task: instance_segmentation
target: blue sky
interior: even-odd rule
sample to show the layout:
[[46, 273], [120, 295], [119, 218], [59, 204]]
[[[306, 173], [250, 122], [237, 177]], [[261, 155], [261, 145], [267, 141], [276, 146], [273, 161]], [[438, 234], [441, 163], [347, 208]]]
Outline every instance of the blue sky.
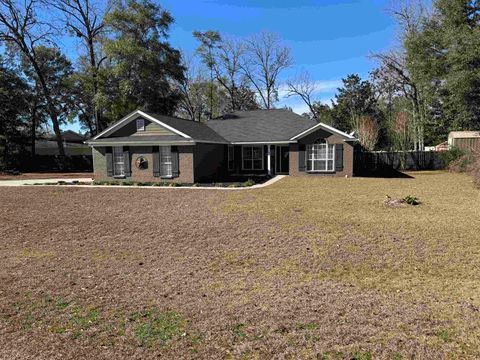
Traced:
[[[202, 0], [162, 0], [158, 2], [173, 15], [175, 22], [171, 30], [170, 41], [174, 46], [192, 54], [198, 45], [191, 33], [195, 30], [217, 30], [223, 34], [238, 37], [245, 37], [263, 30], [276, 32], [291, 49], [294, 65], [282, 74], [282, 82], [304, 69], [308, 71], [317, 84], [316, 98], [325, 102], [333, 98], [342, 78], [351, 73], [357, 73], [363, 77], [367, 77], [374, 64], [368, 57], [370, 53], [383, 51], [393, 46], [395, 39], [395, 25], [387, 11], [393, 0]], [[277, 107], [288, 105], [296, 112], [302, 113], [306, 107], [296, 98], [282, 98]], [[70, 125], [69, 128], [78, 129], [77, 125]]]

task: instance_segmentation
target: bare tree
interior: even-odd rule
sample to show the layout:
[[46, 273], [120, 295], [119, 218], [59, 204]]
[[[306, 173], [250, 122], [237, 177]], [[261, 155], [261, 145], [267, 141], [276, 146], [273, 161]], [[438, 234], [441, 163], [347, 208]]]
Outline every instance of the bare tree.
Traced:
[[318, 118], [317, 114], [314, 99], [313, 101], [312, 96], [315, 90], [315, 82], [311, 79], [310, 75], [307, 71], [303, 70], [298, 74], [294, 78], [287, 81], [287, 86], [288, 88], [287, 93], [287, 97], [296, 96], [300, 97], [307, 106], [314, 119]]
[[291, 57], [289, 48], [282, 44], [277, 34], [270, 33], [265, 31], [253, 36], [246, 41], [246, 49], [241, 66], [245, 75], [254, 87], [265, 109], [269, 109], [273, 108], [274, 104], [278, 99], [278, 84], [277, 82], [279, 74], [285, 69], [291, 66], [293, 62]]
[[424, 144], [423, 133], [424, 133], [423, 129], [425, 121], [425, 110], [424, 103], [420, 89], [410, 75], [408, 71], [407, 65], [404, 52], [399, 50], [386, 53], [373, 55], [373, 58], [377, 59], [381, 65], [380, 71], [376, 75], [385, 78], [387, 82], [397, 84], [398, 88], [409, 101], [411, 104], [412, 110], [412, 121], [413, 119], [412, 130], [413, 142], [415, 150], [422, 149]]
[[357, 134], [360, 144], [365, 148], [370, 151], [374, 150], [377, 143], [378, 139], [379, 130], [377, 125], [373, 119], [369, 117], [362, 117], [359, 122], [358, 130]]
[[229, 95], [231, 103], [231, 108], [233, 111], [238, 110], [242, 107], [242, 100], [240, 90], [244, 86], [243, 75], [241, 72], [241, 64], [242, 58], [245, 52], [245, 43], [231, 38], [222, 38], [217, 50], [213, 64], [213, 68], [215, 72], [217, 81], [225, 88]]
[[6, 0], [0, 0], [0, 41], [5, 42], [8, 46], [22, 54], [30, 64], [37, 76], [46, 105], [48, 113], [52, 122], [60, 155], [63, 157], [65, 154], [58, 118], [59, 114], [55, 106], [53, 98], [42, 69], [39, 63], [36, 51], [37, 47], [43, 44], [50, 43], [53, 29], [51, 24], [41, 21], [37, 16], [36, 11], [39, 7], [39, 0], [28, 0], [24, 1]]
[[185, 54], [182, 54], [182, 64], [185, 69], [184, 78], [178, 84], [178, 89], [181, 95], [181, 99], [179, 103], [179, 110], [180, 114], [194, 121], [201, 121], [207, 111], [205, 104], [205, 101], [208, 96], [207, 82], [207, 78], [205, 75], [201, 65], [195, 62], [193, 57]]
[[387, 11], [396, 19], [399, 28], [398, 29], [398, 36], [400, 41], [402, 41], [411, 33], [418, 31], [422, 24], [423, 19], [429, 16], [429, 11], [423, 0], [395, 0]]
[[87, 73], [90, 77], [92, 93], [87, 105], [86, 117], [92, 117], [94, 121], [96, 132], [101, 131], [104, 125], [101, 119], [101, 112], [95, 103], [95, 97], [98, 95], [99, 85], [98, 75], [99, 69], [106, 57], [99, 54], [97, 45], [104, 31], [105, 26], [103, 18], [107, 10], [101, 11], [101, 6], [93, 0], [47, 0], [48, 4], [59, 10], [63, 14], [66, 26], [72, 34], [81, 39], [87, 51], [88, 66]]

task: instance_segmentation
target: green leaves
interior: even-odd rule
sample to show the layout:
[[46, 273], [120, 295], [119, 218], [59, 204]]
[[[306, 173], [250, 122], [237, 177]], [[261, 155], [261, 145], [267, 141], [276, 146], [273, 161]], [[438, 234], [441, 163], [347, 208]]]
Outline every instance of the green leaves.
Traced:
[[136, 108], [142, 108], [149, 111], [167, 114], [173, 113], [179, 100], [179, 94], [171, 85], [172, 81], [180, 81], [183, 77], [184, 69], [180, 62], [180, 55], [178, 51], [171, 47], [167, 40], [169, 28], [173, 20], [170, 14], [151, 1], [147, 0], [130, 0], [125, 3], [117, 3], [115, 8], [105, 17], [105, 24], [110, 36], [103, 41], [104, 51], [110, 62], [110, 66], [105, 78], [106, 82], [101, 98], [111, 121], [115, 120]]

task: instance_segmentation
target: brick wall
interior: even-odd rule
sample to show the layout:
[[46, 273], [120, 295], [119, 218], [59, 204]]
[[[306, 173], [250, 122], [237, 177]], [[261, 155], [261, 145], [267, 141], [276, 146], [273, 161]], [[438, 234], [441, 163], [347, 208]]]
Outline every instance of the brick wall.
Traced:
[[[342, 137], [335, 134], [333, 135], [323, 130], [319, 130], [299, 140], [300, 143], [290, 144], [289, 162], [289, 174], [293, 176], [335, 176], [340, 177], [349, 176], [349, 177], [353, 176], [353, 170], [354, 148], [350, 142], [344, 142]], [[326, 138], [329, 144], [343, 144], [343, 171], [330, 173], [311, 173], [299, 171], [299, 144], [311, 144], [319, 138]]]
[[[125, 181], [144, 182], [166, 182], [189, 183], [194, 183], [193, 152], [193, 146], [178, 146], [179, 156], [179, 176], [173, 179], [161, 179], [163, 178], [153, 176], [153, 164], [152, 147], [150, 146], [137, 147], [131, 146], [130, 149], [130, 156], [132, 176], [121, 180]], [[97, 147], [93, 149], [94, 177], [95, 180], [114, 180], [114, 177], [107, 177], [106, 162], [106, 147]], [[148, 169], [138, 169], [135, 164], [136, 159], [142, 155], [148, 162]]]
[[195, 182], [205, 182], [220, 181], [224, 179], [227, 173], [227, 146], [222, 144], [215, 144], [197, 143], [194, 148], [194, 170]]

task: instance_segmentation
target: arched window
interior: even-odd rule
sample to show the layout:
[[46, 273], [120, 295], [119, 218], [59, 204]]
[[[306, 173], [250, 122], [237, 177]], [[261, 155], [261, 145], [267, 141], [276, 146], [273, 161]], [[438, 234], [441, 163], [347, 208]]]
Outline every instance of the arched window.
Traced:
[[326, 139], [317, 139], [313, 144], [307, 145], [307, 171], [312, 172], [334, 172], [335, 144], [329, 144]]

